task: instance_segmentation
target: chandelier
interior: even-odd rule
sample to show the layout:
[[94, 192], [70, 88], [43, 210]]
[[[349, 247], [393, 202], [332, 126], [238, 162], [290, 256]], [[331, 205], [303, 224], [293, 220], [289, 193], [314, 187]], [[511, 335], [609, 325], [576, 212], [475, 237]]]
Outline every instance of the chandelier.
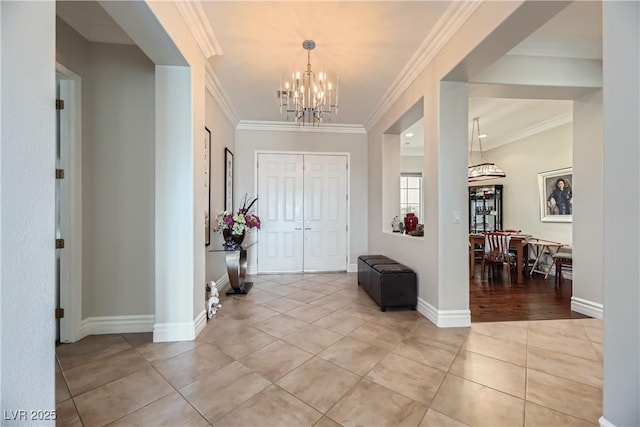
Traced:
[[[474, 165], [468, 167], [468, 182], [473, 182], [497, 178], [507, 177], [506, 176], [505, 172], [493, 163], [481, 163]], [[480, 160], [482, 161], [482, 140], [486, 135], [481, 134], [480, 131], [479, 117], [475, 117], [473, 121], [469, 152], [469, 163], [471, 160], [474, 138], [474, 133], [477, 137], [480, 151]]]
[[329, 80], [326, 72], [319, 72], [317, 76], [312, 70], [310, 60], [310, 53], [315, 47], [315, 41], [306, 39], [301, 45], [307, 52], [307, 67], [305, 72], [296, 71], [291, 73], [291, 82], [285, 81], [283, 88], [282, 81], [278, 93], [281, 114], [285, 114], [289, 121], [289, 113], [293, 113], [293, 119], [300, 125], [308, 125], [317, 126], [324, 121], [330, 120], [332, 110], [338, 115], [338, 88], [339, 78], [336, 77], [335, 94], [333, 84]]

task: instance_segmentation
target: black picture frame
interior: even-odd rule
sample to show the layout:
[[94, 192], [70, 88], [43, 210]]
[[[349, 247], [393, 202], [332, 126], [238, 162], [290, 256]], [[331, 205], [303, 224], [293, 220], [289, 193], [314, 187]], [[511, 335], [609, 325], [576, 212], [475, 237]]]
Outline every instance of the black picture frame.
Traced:
[[233, 153], [229, 149], [225, 147], [225, 197], [224, 208], [226, 211], [233, 212], [233, 169], [234, 165], [233, 158]]
[[211, 131], [205, 126], [206, 136], [205, 134], [204, 159], [204, 175], [205, 197], [205, 217], [204, 215], [205, 222], [204, 226], [205, 236], [205, 246], [210, 246], [211, 222], [211, 170]]

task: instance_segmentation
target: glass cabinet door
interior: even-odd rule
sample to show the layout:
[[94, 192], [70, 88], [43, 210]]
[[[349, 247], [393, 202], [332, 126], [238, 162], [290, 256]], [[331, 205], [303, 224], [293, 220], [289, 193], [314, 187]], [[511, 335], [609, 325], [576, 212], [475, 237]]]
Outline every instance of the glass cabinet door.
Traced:
[[480, 233], [491, 232], [502, 229], [502, 185], [493, 185], [491, 186], [479, 186], [469, 187], [469, 229], [470, 233]]

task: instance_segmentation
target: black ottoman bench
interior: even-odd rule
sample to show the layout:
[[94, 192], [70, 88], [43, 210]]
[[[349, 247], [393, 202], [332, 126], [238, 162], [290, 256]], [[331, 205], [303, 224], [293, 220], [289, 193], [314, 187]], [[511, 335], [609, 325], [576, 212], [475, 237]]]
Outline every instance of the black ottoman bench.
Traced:
[[359, 283], [367, 293], [380, 307], [383, 312], [388, 308], [396, 308], [405, 307], [415, 310], [417, 305], [417, 285], [416, 274], [411, 269], [388, 258], [383, 256], [365, 256], [359, 257], [358, 268], [358, 279]]

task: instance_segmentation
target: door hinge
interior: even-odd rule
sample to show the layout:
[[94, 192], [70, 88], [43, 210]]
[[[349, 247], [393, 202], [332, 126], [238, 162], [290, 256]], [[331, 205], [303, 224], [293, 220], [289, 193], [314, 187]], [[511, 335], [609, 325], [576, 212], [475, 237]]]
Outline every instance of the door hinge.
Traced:
[[64, 169], [56, 169], [55, 178], [58, 179], [64, 179]]
[[349, 167], [349, 165], [347, 162], [346, 164], [346, 168], [348, 171]]
[[65, 243], [64, 239], [56, 239], [55, 242], [55, 247], [56, 249], [60, 249], [64, 248], [65, 244]]
[[348, 231], [348, 225], [345, 226], [346, 231]]
[[64, 100], [60, 99], [56, 99], [55, 104], [55, 106], [56, 110], [60, 110], [64, 109]]
[[65, 318], [64, 317], [64, 309], [62, 308], [56, 308], [55, 311], [55, 319]]

